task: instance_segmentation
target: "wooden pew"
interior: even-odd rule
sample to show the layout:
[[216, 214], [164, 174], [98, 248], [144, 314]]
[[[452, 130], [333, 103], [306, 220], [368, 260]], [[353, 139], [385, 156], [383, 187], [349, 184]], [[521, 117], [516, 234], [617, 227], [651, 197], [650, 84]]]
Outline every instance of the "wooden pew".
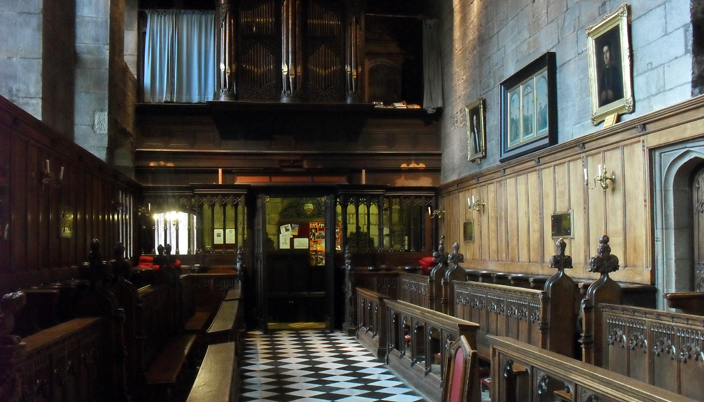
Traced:
[[477, 324], [450, 316], [401, 301], [386, 299], [386, 331], [388, 343], [388, 348], [386, 356], [386, 365], [401, 378], [419, 391], [430, 401], [439, 401], [441, 397], [444, 374], [443, 364], [449, 353], [448, 346], [462, 335], [466, 337], [472, 348], [476, 349]]
[[239, 300], [227, 300], [221, 302], [220, 306], [210, 326], [206, 331], [207, 339], [208, 344], [214, 344], [235, 341], [241, 346], [242, 344], [238, 338], [238, 333], [239, 323], [242, 318], [242, 314]]
[[144, 384], [142, 362], [142, 345], [143, 335], [140, 331], [142, 326], [137, 324], [141, 318], [143, 306], [139, 297], [137, 288], [125, 278], [132, 272], [131, 263], [123, 257], [125, 249], [122, 243], [118, 243], [113, 250], [114, 259], [110, 261], [110, 264], [114, 279], [108, 289], [115, 297], [119, 306], [124, 312], [124, 328], [125, 350], [127, 355], [125, 367], [125, 375], [128, 394], [133, 394], [140, 391], [140, 384]]
[[589, 272], [599, 272], [600, 278], [590, 285], [582, 302], [582, 334], [580, 341], [583, 350], [582, 361], [602, 367], [603, 327], [603, 321], [601, 315], [601, 310], [597, 307], [602, 303], [609, 303], [622, 304], [622, 292], [620, 286], [609, 277], [609, 273], [618, 270], [619, 266], [618, 256], [612, 255], [608, 236], [604, 235], [599, 238], [599, 245], [596, 256], [589, 259]]
[[378, 358], [383, 359], [386, 354], [387, 343], [386, 328], [386, 308], [385, 301], [389, 299], [389, 296], [361, 288], [357, 288], [357, 300], [358, 304], [357, 313], [357, 326], [356, 339]]
[[[551, 400], [574, 401], [617, 401], [640, 402], [682, 402], [694, 400], [608, 370], [567, 357], [515, 340], [503, 337], [487, 336], [491, 346], [491, 367], [492, 373], [491, 400], [495, 402], [527, 402]], [[519, 394], [516, 390], [515, 371], [524, 373], [524, 391]], [[702, 393], [695, 399], [700, 400]]]
[[[342, 268], [345, 273], [344, 294], [345, 304], [343, 332], [352, 337], [356, 332], [356, 308], [357, 304], [356, 297], [356, 288], [359, 287], [383, 294], [395, 299], [400, 298], [400, 286], [399, 277], [404, 273], [409, 273], [408, 267], [414, 274], [418, 265], [418, 259], [429, 256], [427, 252], [351, 253], [349, 245], [344, 250]], [[356, 261], [353, 263], [353, 256]]]
[[434, 305], [434, 295], [434, 281], [431, 282], [431, 276], [422, 274], [406, 273], [401, 273], [398, 278], [399, 284], [399, 300], [405, 301], [425, 308], [431, 308], [431, 297]]
[[237, 402], [239, 393], [239, 375], [237, 367], [236, 349], [237, 347], [234, 342], [209, 345], [192, 388], [188, 396], [187, 402]]
[[143, 310], [141, 328], [136, 331], [144, 334], [143, 349], [142, 353], [143, 357], [144, 378], [146, 383], [146, 389], [142, 396], [149, 400], [168, 400], [182, 375], [191, 356], [191, 352], [196, 340], [196, 334], [181, 334], [177, 323], [173, 322], [174, 317], [170, 312], [172, 305], [170, 301], [172, 288], [167, 284], [162, 284], [155, 286], [148, 286], [138, 290]]
[[[138, 321], [136, 332], [143, 335], [142, 360], [143, 373], [139, 376], [144, 379], [143, 391], [135, 396], [141, 400], [156, 401], [168, 401], [179, 382], [188, 375], [187, 371], [195, 357], [192, 352], [198, 335], [190, 333], [183, 333], [184, 325], [181, 276], [172, 268], [167, 254], [164, 259], [159, 261], [160, 269], [155, 272], [154, 277], [155, 283], [139, 289], [138, 293], [142, 308], [141, 320]], [[163, 246], [159, 246], [159, 254], [162, 255]]]
[[490, 358], [488, 335], [506, 336], [515, 339], [540, 347], [541, 339], [540, 324], [542, 320], [541, 313], [544, 309], [542, 295], [543, 291], [481, 282], [464, 282], [454, 281], [454, 287], [456, 296], [454, 309], [456, 317], [478, 324], [476, 349], [482, 358], [486, 359]]
[[110, 336], [111, 326], [109, 316], [97, 317], [76, 318], [21, 339], [25, 347], [25, 355], [16, 367], [17, 378], [24, 385], [20, 391], [22, 400], [111, 401], [126, 400], [124, 392], [115, 393], [115, 384], [114, 366], [109, 363], [113, 358], [111, 354], [115, 349], [114, 338]]
[[574, 301], [576, 289], [574, 282], [564, 273], [564, 269], [571, 268], [571, 257], [564, 255], [565, 243], [559, 239], [556, 245], [557, 254], [551, 257], [550, 265], [559, 271], [547, 280], [545, 288], [540, 290], [480, 282], [453, 281], [454, 293], [454, 316], [480, 324], [477, 334], [477, 349], [480, 356], [487, 360], [490, 356], [487, 335], [504, 336], [569, 356], [573, 358], [576, 335], [574, 330], [575, 320]]
[[602, 366], [610, 371], [692, 398], [701, 399], [704, 394], [704, 317], [629, 306], [609, 304], [600, 304], [603, 333], [602, 346]]
[[0, 399], [13, 402], [22, 400], [111, 401], [129, 401], [125, 373], [125, 346], [123, 334], [123, 312], [119, 309], [114, 295], [102, 287], [109, 275], [109, 265], [102, 260], [99, 249], [99, 243], [95, 239], [91, 244], [91, 252], [84, 271], [90, 278], [90, 285], [77, 301], [75, 313], [78, 317], [40, 331], [21, 339], [10, 334], [14, 328], [14, 315], [24, 304], [25, 298], [22, 292], [3, 296], [0, 305]]

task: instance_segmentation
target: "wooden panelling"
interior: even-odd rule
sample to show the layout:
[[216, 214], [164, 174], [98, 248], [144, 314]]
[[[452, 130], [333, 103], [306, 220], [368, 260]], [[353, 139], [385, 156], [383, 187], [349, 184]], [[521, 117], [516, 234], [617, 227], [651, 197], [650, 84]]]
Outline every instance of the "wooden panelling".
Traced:
[[[441, 232], [448, 232], [452, 236], [448, 240], [462, 239], [463, 220], [456, 220], [457, 215], [470, 217], [474, 221], [475, 243], [464, 243], [467, 249], [465, 267], [511, 272], [548, 273], [549, 257], [554, 254], [554, 240], [551, 233], [551, 214], [572, 212], [573, 237], [567, 239], [567, 254], [572, 255], [574, 267], [573, 276], [587, 278], [594, 277], [587, 270], [588, 259], [596, 252], [598, 236], [605, 234], [610, 236], [613, 253], [622, 259], [621, 270], [613, 274], [617, 280], [650, 283], [648, 247], [649, 241], [649, 214], [644, 201], [647, 197], [645, 164], [642, 141], [638, 139], [610, 147], [568, 157], [539, 167], [534, 167], [481, 184], [472, 184], [454, 191], [447, 191], [440, 196], [446, 205], [452, 200], [451, 206], [461, 210], [448, 212], [448, 218], [441, 223]], [[600, 164], [616, 174], [616, 181], [605, 191], [598, 185], [591, 189]], [[485, 209], [466, 213], [467, 202], [454, 202], [458, 195], [464, 201], [473, 194], [486, 202]], [[590, 190], [585, 186], [583, 165], [588, 168]]]
[[[615, 280], [651, 284], [652, 248], [651, 163], [649, 157], [651, 150], [677, 142], [687, 141], [704, 135], [704, 121], [700, 118], [704, 107], [704, 97], [698, 97], [662, 110], [638, 117], [505, 163], [485, 169], [440, 186], [439, 204], [458, 211], [447, 210], [447, 218], [440, 222], [440, 233], [445, 235], [448, 242], [461, 241], [461, 229], [464, 222], [462, 210], [467, 208], [466, 195], [481, 194], [486, 204], [482, 212], [473, 212], [475, 234], [486, 233], [475, 237], [475, 244], [464, 243], [465, 267], [508, 272], [548, 273], [549, 258], [554, 252], [554, 240], [551, 234], [551, 214], [571, 211], [573, 236], [566, 238], [567, 254], [572, 256], [574, 268], [570, 276], [593, 279], [597, 276], [587, 271], [588, 258], [596, 254], [599, 236], [609, 235], [613, 255], [619, 256], [621, 268], [612, 275]], [[616, 176], [605, 191], [598, 184], [592, 189], [600, 165]], [[588, 187], [584, 180], [584, 167], [588, 172]], [[463, 202], [447, 202], [456, 199], [458, 194]]]
[[[140, 186], [65, 137], [49, 128], [4, 98], [0, 97], [0, 140], [5, 151], [0, 154], [0, 165], [8, 172], [3, 190], [6, 198], [0, 208], [8, 208], [7, 214], [0, 213], [1, 226], [9, 225], [7, 239], [0, 235], [0, 260], [4, 262], [0, 270], [0, 289], [4, 292], [45, 282], [67, 279], [78, 275], [77, 269], [66, 269], [79, 266], [88, 257], [90, 240], [97, 237], [109, 251], [119, 239], [117, 212], [114, 202], [118, 200], [118, 192], [122, 191], [136, 200]], [[74, 214], [72, 237], [63, 239], [60, 235], [61, 213], [64, 209]], [[53, 179], [48, 183], [41, 183], [42, 171], [48, 159]], [[63, 182], [58, 180], [63, 166]], [[129, 250], [128, 255], [133, 255], [135, 250]]]

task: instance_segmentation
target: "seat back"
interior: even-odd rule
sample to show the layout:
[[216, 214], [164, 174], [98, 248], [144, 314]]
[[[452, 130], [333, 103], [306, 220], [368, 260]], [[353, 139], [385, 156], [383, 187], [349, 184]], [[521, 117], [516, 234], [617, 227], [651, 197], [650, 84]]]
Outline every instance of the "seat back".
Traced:
[[460, 336], [451, 346], [445, 362], [445, 377], [443, 387], [442, 402], [478, 402], [481, 400], [478, 370], [478, 355], [476, 351], [472, 350], [465, 336]]

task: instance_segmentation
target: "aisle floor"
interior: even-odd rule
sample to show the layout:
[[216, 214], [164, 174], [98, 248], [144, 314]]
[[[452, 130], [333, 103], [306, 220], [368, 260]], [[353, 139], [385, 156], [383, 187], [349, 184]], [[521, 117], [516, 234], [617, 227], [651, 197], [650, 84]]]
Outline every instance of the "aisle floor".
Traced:
[[270, 401], [274, 402], [305, 401], [335, 401], [356, 402], [389, 401], [403, 402], [426, 401], [421, 396], [397, 378], [376, 358], [353, 338], [338, 332], [332, 333], [316, 330], [305, 331], [273, 331], [268, 334], [257, 332], [248, 333], [246, 345], [245, 359], [241, 366], [241, 401]]

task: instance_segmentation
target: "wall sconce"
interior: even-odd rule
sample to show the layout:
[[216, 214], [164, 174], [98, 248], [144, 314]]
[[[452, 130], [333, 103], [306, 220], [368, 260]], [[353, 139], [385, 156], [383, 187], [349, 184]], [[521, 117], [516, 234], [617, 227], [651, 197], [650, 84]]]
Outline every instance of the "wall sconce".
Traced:
[[432, 220], [434, 218], [437, 216], [438, 218], [442, 218], [445, 212], [444, 210], [434, 210], [429, 206], [427, 207], [428, 211], [428, 214]]
[[591, 190], [596, 188], [598, 182], [604, 192], [609, 186], [608, 181], [611, 181], [614, 185], [616, 177], [614, 173], [610, 176], [607, 175], [607, 170], [605, 165], [603, 165], [603, 172], [602, 169], [602, 165], [598, 165], [598, 175], [594, 176], [593, 181], [594, 179], [594, 186], [590, 187], [589, 186], [587, 170], [588, 169], [584, 168], [584, 173], [585, 185]]
[[[53, 182], [54, 177], [55, 177], [50, 168], [50, 163], [49, 159], [47, 159], [40, 173], [40, 178], [42, 185], [51, 183], [55, 188], [60, 188], [62, 184], [64, 171], [64, 167], [61, 165], [58, 181], [58, 185]], [[37, 177], [37, 175], [33, 173], [33, 177]]]
[[483, 213], [483, 211], [485, 206], [485, 202], [481, 201], [480, 201], [477, 197], [475, 201], [475, 196], [471, 196], [473, 197], [467, 199], [468, 207], [471, 210], [480, 211], [480, 208]]

